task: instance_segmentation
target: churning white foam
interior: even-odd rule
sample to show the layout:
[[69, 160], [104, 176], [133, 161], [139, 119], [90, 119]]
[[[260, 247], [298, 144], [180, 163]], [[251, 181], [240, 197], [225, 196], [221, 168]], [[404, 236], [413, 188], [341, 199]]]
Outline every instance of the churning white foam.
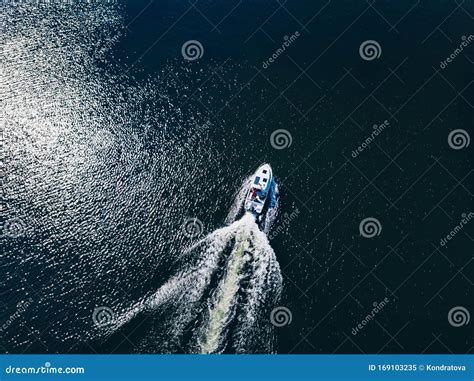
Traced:
[[[232, 352], [271, 352], [273, 343], [273, 329], [269, 317], [269, 310], [277, 303], [281, 293], [282, 279], [279, 265], [265, 233], [260, 230], [251, 214], [245, 213], [243, 217], [227, 226], [216, 230], [183, 252], [182, 256], [183, 260], [177, 273], [163, 285], [152, 295], [139, 302], [116, 320], [115, 329], [123, 325], [141, 312], [157, 312], [165, 308], [170, 309], [165, 326], [168, 343], [179, 343], [178, 348], [168, 347], [166, 351], [183, 351], [191, 353], [220, 353], [227, 349]], [[236, 197], [233, 209], [228, 217], [229, 221], [237, 216], [248, 188], [246, 181]], [[186, 334], [187, 327], [194, 322], [198, 322], [184, 345], [181, 338]]]

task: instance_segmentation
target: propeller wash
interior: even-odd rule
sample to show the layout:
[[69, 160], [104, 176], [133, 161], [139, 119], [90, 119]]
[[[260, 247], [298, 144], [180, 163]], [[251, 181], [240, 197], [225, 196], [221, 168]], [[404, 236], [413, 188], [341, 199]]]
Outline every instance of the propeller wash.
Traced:
[[[274, 352], [275, 336], [270, 314], [280, 299], [282, 288], [282, 278], [279, 265], [266, 235], [276, 215], [278, 188], [271, 174], [265, 178], [265, 187], [259, 185], [258, 179], [263, 169], [268, 171], [270, 167], [264, 164], [251, 178], [247, 179], [239, 192], [227, 219], [229, 225], [216, 230], [183, 252], [180, 260], [179, 271], [155, 293], [144, 299], [115, 321], [114, 330], [123, 325], [140, 313], [151, 313], [155, 322], [149, 335], [143, 341], [141, 349], [154, 347], [155, 353], [270, 353]], [[240, 219], [235, 221], [242, 209], [246, 212]]]

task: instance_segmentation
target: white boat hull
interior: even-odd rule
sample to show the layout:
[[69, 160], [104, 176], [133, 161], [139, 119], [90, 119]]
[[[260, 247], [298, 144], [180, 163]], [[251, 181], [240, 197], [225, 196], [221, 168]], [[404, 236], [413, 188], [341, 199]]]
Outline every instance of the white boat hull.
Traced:
[[264, 164], [259, 167], [253, 176], [251, 183], [250, 188], [247, 194], [244, 206], [246, 211], [251, 213], [256, 217], [262, 214], [266, 201], [270, 194], [273, 179], [273, 175], [272, 170], [269, 164]]

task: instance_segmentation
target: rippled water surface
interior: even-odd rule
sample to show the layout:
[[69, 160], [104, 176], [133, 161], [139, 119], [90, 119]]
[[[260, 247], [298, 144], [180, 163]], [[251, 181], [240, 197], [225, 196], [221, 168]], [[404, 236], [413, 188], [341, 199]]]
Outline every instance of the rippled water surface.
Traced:
[[[445, 313], [453, 302], [463, 305], [469, 291], [458, 277], [442, 297], [427, 301], [452, 275], [443, 257], [429, 259], [429, 265], [402, 283], [426, 258], [451, 225], [439, 208], [423, 219], [438, 201], [454, 222], [469, 209], [472, 158], [467, 150], [452, 151], [445, 141], [451, 128], [469, 128], [472, 111], [463, 99], [438, 75], [424, 87], [432, 69], [454, 49], [437, 33], [421, 44], [433, 27], [425, 24], [445, 17], [450, 11], [442, 2], [417, 7], [404, 17], [410, 6], [386, 1], [377, 2], [377, 9], [392, 22], [402, 17], [398, 31], [388, 30], [379, 14], [363, 4], [307, 1], [288, 4], [291, 15], [278, 4], [199, 1], [195, 9], [185, 2], [79, 1], [8, 1], [1, 4], [2, 54], [0, 77], [0, 111], [2, 127], [2, 249], [0, 267], [0, 351], [16, 353], [70, 352], [93, 353], [280, 353], [385, 352], [421, 352], [446, 325]], [[250, 175], [265, 161], [271, 164], [280, 187], [280, 205], [267, 218], [263, 231], [241, 210]], [[351, 341], [346, 338], [372, 305], [386, 296], [392, 301], [378, 317], [382, 331], [375, 324]], [[442, 72], [458, 92], [470, 86], [467, 61], [462, 56]], [[383, 48], [381, 58], [367, 63], [357, 53], [362, 40], [377, 39]], [[391, 120], [376, 143], [349, 162], [353, 150], [384, 120]], [[442, 27], [455, 42], [468, 32], [462, 11]], [[368, 217], [379, 219], [383, 233], [369, 241], [359, 234], [359, 222]], [[459, 239], [448, 256], [456, 266], [463, 266], [472, 242]], [[183, 58], [182, 45], [191, 39], [203, 44], [203, 57], [190, 61]], [[275, 63], [263, 69], [262, 64], [297, 30], [300, 35]], [[275, 149], [269, 138], [280, 128], [291, 134], [287, 149]], [[453, 353], [472, 347], [464, 336], [450, 335]], [[434, 157], [464, 184], [452, 190], [455, 184], [438, 163], [431, 166]], [[287, 313], [285, 325], [274, 321], [273, 309]], [[403, 326], [398, 342], [388, 341]], [[421, 291], [412, 296], [413, 286]]]
[[[1, 280], [3, 288], [16, 287], [5, 294], [5, 303], [18, 303], [27, 293], [34, 301], [28, 309], [32, 330], [7, 331], [5, 344], [12, 350], [54, 351], [104, 337], [104, 331], [91, 320], [91, 310], [106, 305], [118, 322], [137, 313], [140, 305], [154, 309], [160, 304], [159, 297], [169, 288], [172, 307], [161, 323], [168, 345], [157, 344], [140, 347], [140, 351], [199, 351], [199, 343], [182, 349], [172, 342], [196, 316], [190, 305], [199, 301], [208, 285], [199, 283], [210, 278], [225, 247], [217, 248], [214, 241], [185, 255], [201, 263], [196, 267], [183, 263], [178, 275], [166, 281], [183, 253], [193, 243], [182, 228], [185, 221], [198, 215], [205, 221], [200, 236], [212, 231], [208, 216], [228, 211], [242, 178], [237, 175], [230, 184], [222, 177], [226, 167], [215, 160], [218, 150], [208, 138], [213, 124], [206, 116], [188, 109], [185, 113], [181, 110], [183, 81], [195, 74], [187, 67], [170, 62], [166, 68], [172, 75], [162, 73], [138, 82], [122, 70], [109, 51], [123, 29], [120, 6], [112, 3], [44, 4], [37, 6], [33, 3], [4, 9], [2, 17], [6, 22], [5, 69], [2, 73], [3, 116], [8, 137], [6, 171], [6, 219], [15, 221], [13, 228], [25, 230], [19, 239], [7, 243], [5, 277]], [[196, 334], [208, 351], [218, 350], [220, 336], [236, 297], [244, 265], [250, 259], [241, 241], [267, 240], [251, 220], [241, 221], [229, 232], [214, 232], [209, 239], [239, 247], [229, 253], [231, 262], [222, 289], [207, 297], [212, 300], [208, 314], [210, 339], [205, 331]], [[253, 271], [259, 271], [260, 261], [275, 261], [273, 250], [265, 243], [266, 248]], [[249, 293], [266, 293], [266, 284], [254, 284]], [[35, 340], [40, 334], [48, 345]], [[143, 336], [159, 334], [152, 330]], [[204, 202], [207, 216], [202, 216]], [[263, 236], [252, 240], [249, 235]], [[223, 219], [215, 221], [224, 226]]]

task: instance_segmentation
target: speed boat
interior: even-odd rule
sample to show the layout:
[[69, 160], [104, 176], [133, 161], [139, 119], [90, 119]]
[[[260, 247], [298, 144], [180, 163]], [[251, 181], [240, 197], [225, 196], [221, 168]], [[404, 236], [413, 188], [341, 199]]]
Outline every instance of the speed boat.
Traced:
[[246, 212], [251, 213], [255, 218], [257, 222], [261, 221], [266, 210], [275, 206], [277, 198], [276, 188], [271, 166], [268, 164], [262, 164], [257, 170], [253, 176], [245, 201], [244, 206]]

